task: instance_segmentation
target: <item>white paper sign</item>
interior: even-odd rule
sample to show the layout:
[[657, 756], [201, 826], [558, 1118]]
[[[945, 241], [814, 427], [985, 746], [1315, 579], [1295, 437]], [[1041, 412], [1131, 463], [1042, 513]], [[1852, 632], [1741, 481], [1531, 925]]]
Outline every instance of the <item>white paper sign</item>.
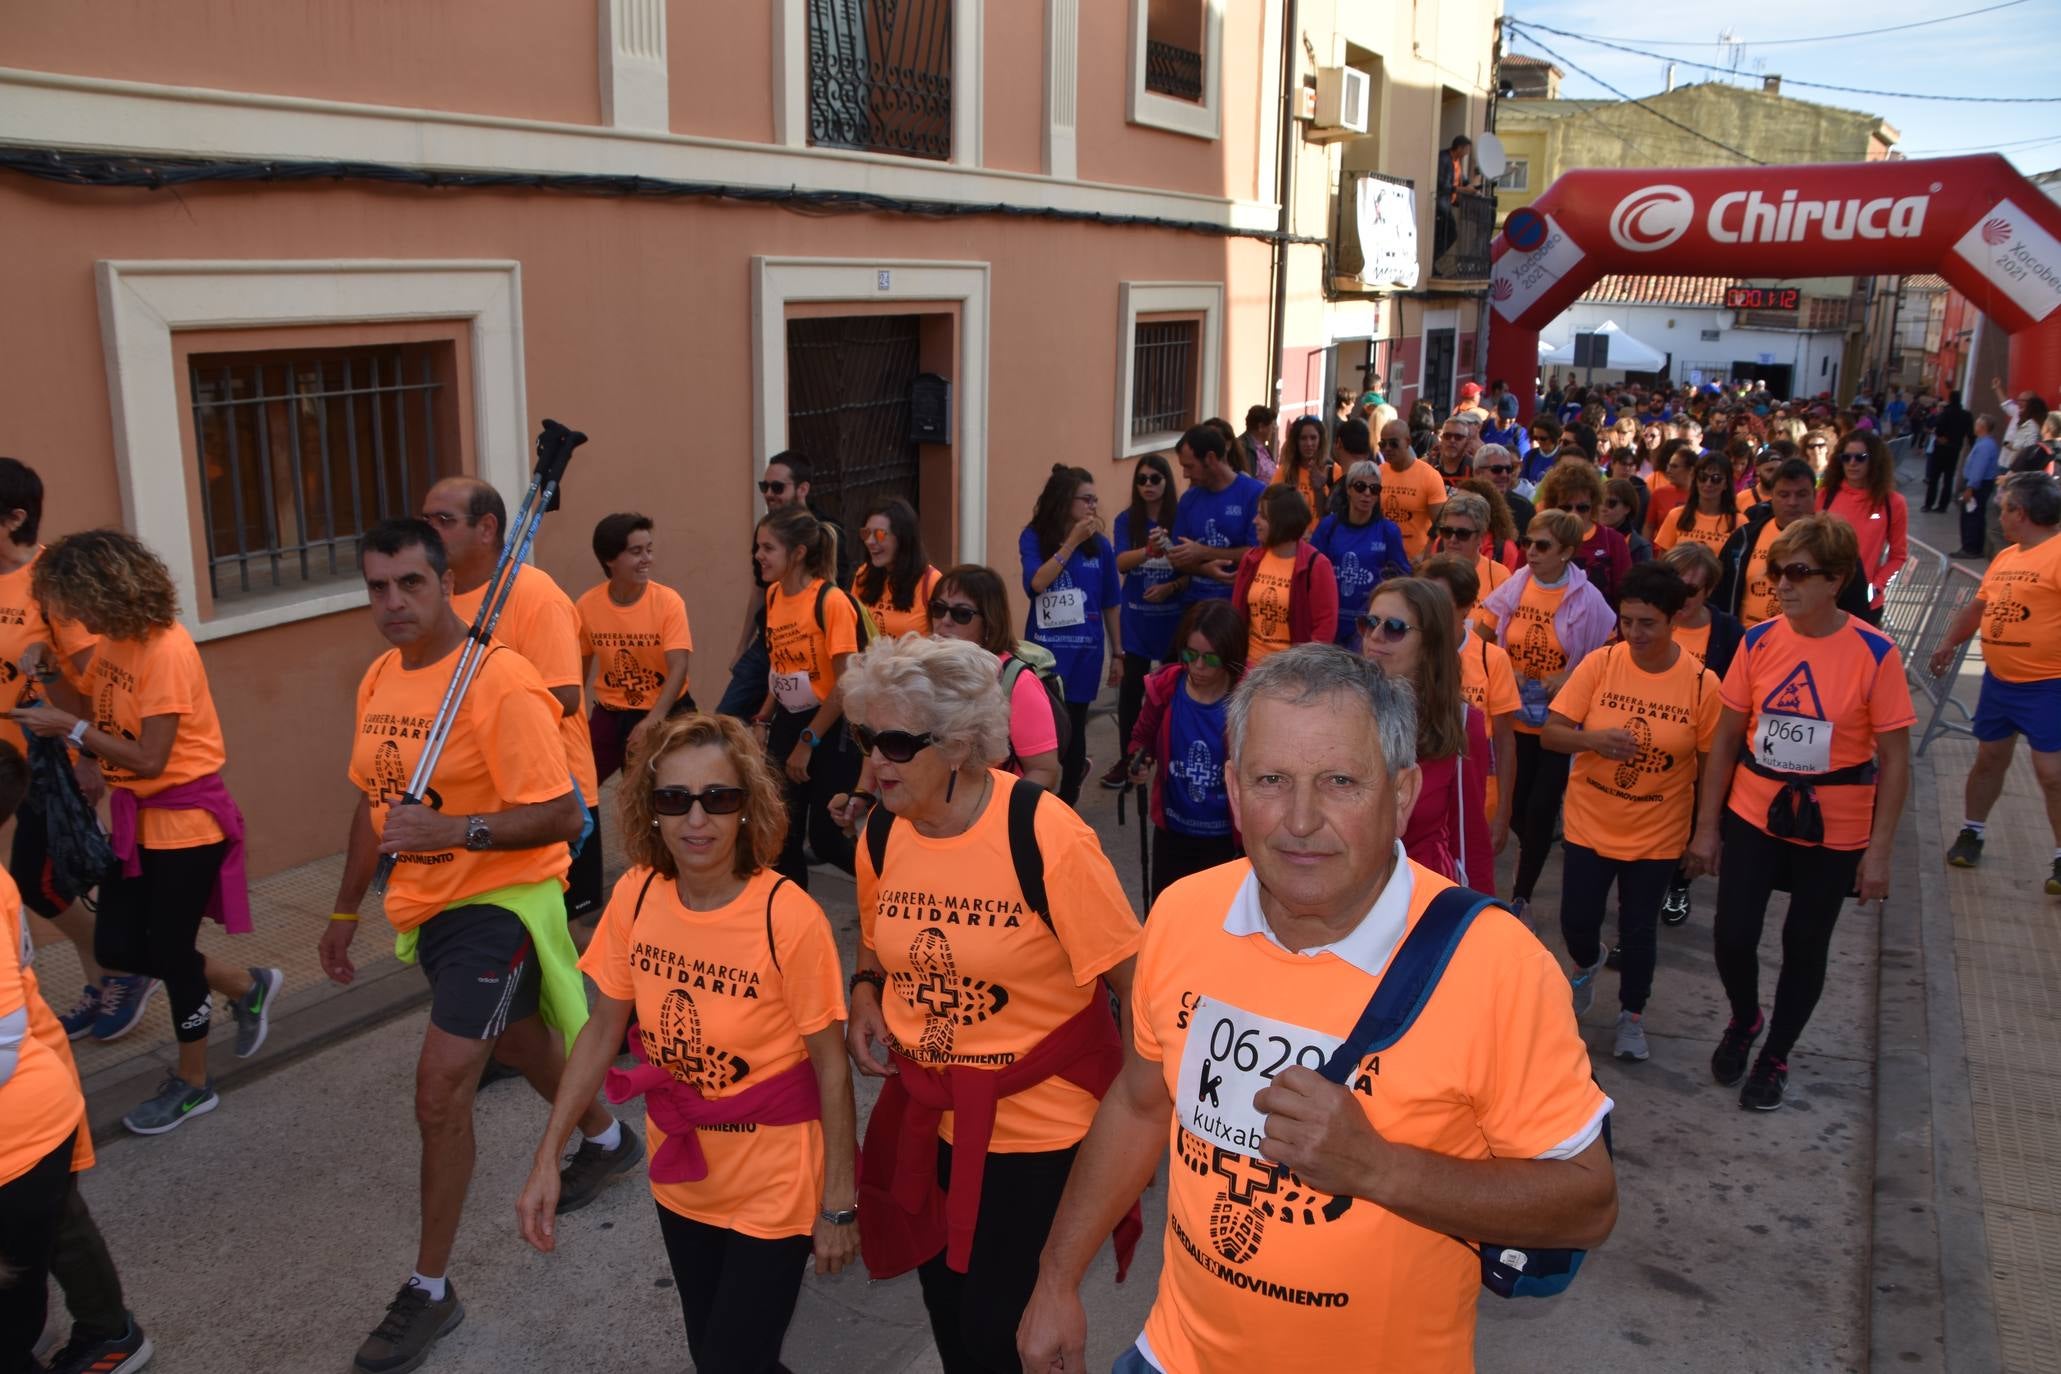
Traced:
[[1413, 289], [1418, 283], [1421, 268], [1413, 187], [1365, 175], [1359, 179], [1356, 205], [1357, 227], [1363, 262], [1360, 277], [1364, 283]]
[[1764, 712], [1758, 722], [1754, 757], [1764, 766], [1778, 771], [1819, 774], [1831, 771], [1830, 756], [1834, 728], [1830, 722], [1812, 718]]
[[1039, 595], [1036, 607], [1038, 628], [1050, 630], [1081, 626], [1086, 620], [1086, 594], [1084, 589], [1071, 587], [1051, 589]]
[[1497, 312], [1507, 321], [1513, 322], [1582, 261], [1586, 254], [1549, 214], [1546, 218], [1548, 233], [1543, 245], [1530, 253], [1507, 251], [1495, 261], [1490, 286], [1490, 300]]
[[1955, 243], [1955, 251], [2036, 321], [2042, 321], [2061, 304], [2061, 242], [2007, 198], [1980, 219]]
[[1195, 1135], [1236, 1152], [1257, 1157], [1266, 1115], [1253, 1106], [1253, 1098], [1291, 1064], [1319, 1072], [1342, 1041], [1309, 1029], [1251, 1013], [1220, 1000], [1199, 995], [1192, 1015], [1183, 1052], [1178, 1103], [1181, 1125]]

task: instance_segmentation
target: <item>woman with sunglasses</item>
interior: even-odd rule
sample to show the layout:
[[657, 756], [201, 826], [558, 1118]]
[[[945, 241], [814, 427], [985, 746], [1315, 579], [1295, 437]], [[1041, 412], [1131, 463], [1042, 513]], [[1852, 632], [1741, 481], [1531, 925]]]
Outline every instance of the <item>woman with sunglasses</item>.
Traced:
[[1698, 455], [1688, 442], [1677, 437], [1665, 440], [1659, 449], [1655, 473], [1648, 479], [1650, 494], [1643, 520], [1643, 528], [1649, 539], [1656, 539], [1662, 524], [1688, 499], [1693, 483], [1694, 466]]
[[1823, 427], [1809, 428], [1800, 443], [1801, 456], [1808, 462], [1822, 480], [1835, 465], [1833, 459], [1838, 436], [1834, 429]]
[[1093, 829], [1060, 801], [988, 765], [1005, 750], [1007, 713], [989, 655], [964, 642], [907, 638], [875, 642], [854, 664], [848, 690], [855, 730], [873, 758], [884, 810], [871, 815], [858, 866], [859, 939], [846, 1049], [861, 1074], [884, 1081], [865, 1136], [861, 1222], [867, 1267], [876, 1280], [917, 1268], [934, 1338], [947, 1370], [1015, 1370], [1015, 1335], [1074, 1156], [1122, 1057], [1109, 991], [1127, 1003], [1142, 929]]
[[[845, 1002], [837, 944], [822, 907], [769, 866], [783, 847], [788, 817], [779, 783], [741, 722], [692, 713], [666, 721], [641, 737], [616, 799], [631, 866], [618, 882], [580, 966], [597, 985], [597, 1002], [573, 1046], [517, 1212], [521, 1236], [543, 1254], [555, 1250], [561, 1152], [574, 1125], [605, 1081], [611, 1102], [645, 1097], [651, 1189], [696, 1369], [776, 1369], [806, 1267], [835, 1275], [857, 1256], [856, 1124], [851, 1070], [845, 1054]], [[632, 1069], [610, 1067], [628, 1032]], [[724, 969], [720, 982], [688, 971]]]
[[1338, 600], [1334, 642], [1349, 648], [1358, 645], [1357, 620], [1375, 589], [1385, 577], [1407, 575], [1411, 566], [1397, 525], [1381, 513], [1381, 464], [1364, 458], [1353, 463], [1345, 477], [1346, 504], [1343, 513], [1326, 515], [1317, 525], [1309, 544], [1329, 562], [1335, 574]]
[[1643, 494], [1647, 491], [1644, 483], [1625, 477], [1613, 477], [1604, 483], [1604, 500], [1600, 524], [1616, 531], [1625, 538], [1633, 567], [1652, 561], [1656, 550], [1640, 531], [1639, 510]]
[[1874, 431], [1859, 430], [1849, 434], [1839, 446], [1839, 462], [1827, 472], [1819, 493], [1819, 510], [1847, 521], [1857, 535], [1860, 575], [1865, 582], [1869, 608], [1867, 620], [1880, 625], [1886, 586], [1908, 561], [1908, 507], [1905, 499], [1896, 488], [1895, 464], [1886, 444]]
[[[1512, 569], [1494, 553], [1505, 541], [1499, 536], [1490, 497], [1494, 495], [1493, 488], [1485, 495], [1480, 489], [1482, 483], [1472, 482], [1454, 490], [1437, 512], [1432, 541], [1427, 547], [1426, 556], [1441, 555], [1462, 558], [1475, 573], [1479, 582], [1489, 591], [1499, 587], [1513, 575]], [[1506, 526], [1509, 519], [1506, 508], [1502, 518]]]
[[1304, 539], [1311, 523], [1311, 511], [1296, 488], [1278, 485], [1265, 489], [1255, 519], [1255, 544], [1242, 558], [1234, 580], [1231, 605], [1249, 623], [1248, 663], [1257, 663], [1270, 654], [1305, 642], [1335, 643], [1340, 589], [1331, 561]]
[[[1174, 631], [1182, 615], [1182, 596], [1189, 580], [1174, 569], [1166, 556], [1176, 507], [1172, 470], [1164, 454], [1141, 455], [1134, 469], [1130, 507], [1116, 522], [1113, 539], [1117, 567], [1124, 580], [1120, 616], [1122, 673], [1118, 704], [1119, 739], [1128, 740], [1142, 704], [1147, 673], [1171, 657]], [[1120, 756], [1099, 780], [1104, 789], [1121, 789], [1128, 780], [1128, 763]], [[1321, 448], [1321, 426], [1306, 417], [1304, 422], [1316, 427]]]
[[1540, 739], [1546, 748], [1571, 757], [1565, 804], [1560, 928], [1575, 970], [1570, 974], [1575, 1015], [1581, 1016], [1594, 1001], [1595, 979], [1607, 961], [1601, 937], [1610, 889], [1617, 888], [1619, 944], [1610, 963], [1620, 972], [1614, 1053], [1620, 1060], [1643, 1061], [1650, 1056], [1642, 1021], [1655, 972], [1657, 919], [1690, 837], [1696, 786], [1720, 713], [1718, 678], [1674, 641], [1674, 621], [1688, 595], [1680, 577], [1664, 563], [1637, 568], [1628, 576], [1618, 612], [1619, 641], [1585, 658], [1553, 701]]
[[1653, 542], [1656, 549], [1664, 553], [1683, 541], [1699, 543], [1715, 551], [1725, 546], [1740, 523], [1730, 463], [1723, 455], [1706, 454], [1696, 460], [1691, 481], [1690, 495], [1677, 512], [1664, 521]]
[[1553, 509], [1574, 514], [1583, 529], [1574, 560], [1606, 601], [1614, 605], [1617, 589], [1631, 565], [1630, 546], [1621, 534], [1599, 523], [1604, 494], [1602, 481], [1594, 465], [1578, 460], [1563, 460], [1552, 469], [1538, 491], [1540, 510]]
[[1661, 479], [1664, 468], [1660, 450], [1666, 439], [1665, 428], [1659, 421], [1643, 418], [1638, 426], [1634, 452], [1638, 468], [1637, 476], [1651, 488], [1652, 483]]
[[1026, 638], [1052, 654], [1061, 679], [1071, 728], [1063, 754], [1059, 797], [1070, 806], [1076, 802], [1088, 768], [1086, 735], [1089, 709], [1103, 684], [1106, 641], [1109, 685], [1120, 685], [1122, 674], [1119, 611], [1123, 591], [1114, 549], [1104, 534], [1093, 475], [1083, 468], [1055, 463], [1019, 540], [1023, 587], [1030, 600]]
[[1328, 510], [1332, 499], [1330, 470], [1332, 465], [1325, 454], [1325, 440], [1322, 426], [1311, 417], [1304, 416], [1292, 424], [1278, 467], [1269, 485], [1284, 485], [1299, 491], [1312, 511]]
[[916, 512], [909, 503], [896, 497], [877, 502], [869, 509], [860, 531], [865, 558], [854, 579], [853, 590], [859, 602], [868, 608], [881, 634], [889, 636], [911, 633], [925, 636], [932, 632], [927, 608], [941, 573], [927, 561]]
[[1535, 509], [1536, 486], [1522, 479], [1521, 466], [1511, 452], [1499, 445], [1484, 445], [1474, 454], [1472, 474], [1453, 485], [1457, 489], [1475, 491], [1490, 505], [1489, 532], [1493, 542], [1485, 546], [1484, 553], [1513, 570], [1523, 562], [1515, 543], [1518, 531], [1527, 527]]
[[1009, 708], [1008, 749], [998, 766], [1056, 793], [1060, 774], [1060, 710], [1042, 678], [1055, 672], [1049, 657], [1037, 646], [1014, 639], [1006, 586], [999, 574], [983, 566], [966, 564], [945, 571], [930, 609], [936, 638], [974, 642], [994, 656]]
[[763, 517], [757, 526], [755, 558], [766, 587], [766, 639], [769, 655], [769, 694], [755, 718], [768, 758], [784, 769], [787, 791], [788, 825], [776, 868], [806, 892], [809, 884], [803, 837], [818, 860], [850, 871], [850, 845], [827, 808], [831, 797], [850, 791], [861, 764], [839, 724], [843, 714], [838, 683], [858, 646], [858, 606], [851, 596], [832, 585], [837, 543], [833, 530], [802, 506], [788, 505]]
[[1527, 537], [1527, 567], [1486, 597], [1476, 618], [1507, 652], [1517, 677], [1521, 702], [1516, 723], [1516, 768], [1511, 808], [1512, 825], [1519, 839], [1519, 859], [1513, 891], [1521, 912], [1527, 906], [1550, 852], [1568, 767], [1567, 756], [1544, 750], [1539, 739], [1551, 699], [1562, 688], [1574, 667], [1608, 640], [1617, 627], [1614, 612], [1573, 559], [1581, 540], [1581, 520], [1571, 512], [1549, 508], [1535, 516]]
[[1418, 766], [1422, 775], [1420, 795], [1401, 836], [1408, 857], [1446, 878], [1491, 896], [1495, 891], [1495, 855], [1488, 818], [1488, 784], [1494, 767], [1486, 714], [1466, 702], [1461, 685], [1462, 667], [1455, 643], [1456, 618], [1451, 597], [1441, 582], [1413, 577], [1392, 580], [1377, 590], [1361, 623], [1363, 655], [1389, 675], [1412, 684], [1418, 711]]
[[1215, 600], [1190, 604], [1175, 637], [1180, 659], [1148, 678], [1145, 704], [1130, 741], [1129, 777], [1151, 786], [1151, 823], [1155, 826], [1147, 906], [1177, 879], [1238, 858], [1243, 851], [1230, 810], [1224, 779], [1226, 711], [1230, 694], [1245, 671], [1248, 637], [1245, 622], [1226, 602]]
[[[1782, 614], [1749, 630], [1722, 682], [1723, 711], [1711, 753], [1737, 764], [1706, 770], [1689, 858], [1692, 869], [1719, 875], [1714, 953], [1733, 1014], [1712, 1059], [1713, 1077], [1726, 1087], [1741, 1081], [1740, 1106], [1771, 1111], [1782, 1104], [1792, 1050], [1822, 992], [1834, 926], [1850, 891], [1864, 902], [1887, 898], [1896, 834], [1910, 779], [1909, 728], [1916, 719], [1899, 652], [1890, 638], [1838, 606], [1841, 588], [1860, 573], [1855, 531], [1842, 520], [1819, 514], [1792, 521], [1773, 540], [1765, 555]], [[1790, 893], [1782, 937], [1782, 967], [1770, 1018], [1759, 1007], [1759, 951], [1769, 898], [1779, 888]], [[1748, 1056], [1765, 1027], [1768, 1037], [1748, 1074]]]

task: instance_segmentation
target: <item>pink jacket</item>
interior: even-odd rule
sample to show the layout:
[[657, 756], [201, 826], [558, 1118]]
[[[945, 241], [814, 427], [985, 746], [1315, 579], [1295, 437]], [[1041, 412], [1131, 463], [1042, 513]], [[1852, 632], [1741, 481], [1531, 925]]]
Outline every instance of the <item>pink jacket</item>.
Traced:
[[[1336, 639], [1338, 608], [1338, 588], [1335, 573], [1329, 560], [1304, 540], [1296, 545], [1290, 585], [1289, 632], [1291, 645], [1309, 643], [1332, 644]], [[1247, 616], [1247, 600], [1252, 582], [1267, 550], [1258, 547], [1248, 550], [1236, 572], [1232, 595], [1233, 608], [1242, 616]]]
[[1907, 526], [1908, 518], [1907, 503], [1900, 493], [1892, 492], [1886, 507], [1876, 506], [1864, 488], [1844, 483], [1836, 494], [1823, 502], [1823, 510], [1846, 521], [1856, 532], [1859, 548], [1861, 573], [1867, 580], [1870, 607], [1882, 607], [1884, 586], [1908, 562]]
[[232, 934], [248, 933], [254, 928], [250, 909], [244, 844], [245, 828], [243, 816], [219, 774], [213, 774], [140, 798], [126, 787], [110, 787], [111, 846], [127, 877], [137, 877], [141, 871], [139, 812], [143, 809], [199, 809], [207, 812], [224, 834], [227, 846], [206, 913]]
[[650, 1063], [634, 1022], [626, 1038], [636, 1066], [629, 1070], [608, 1069], [604, 1089], [609, 1102], [619, 1105], [638, 1096], [645, 1096], [647, 1113], [667, 1138], [649, 1161], [649, 1176], [654, 1183], [693, 1183], [707, 1178], [708, 1165], [698, 1141], [698, 1130], [705, 1126], [751, 1123], [762, 1125], [790, 1125], [821, 1119], [820, 1089], [811, 1060], [806, 1060], [730, 1096], [708, 1099], [693, 1084], [676, 1079], [668, 1069]]
[[1491, 847], [1486, 808], [1486, 782], [1492, 771], [1492, 747], [1483, 713], [1469, 705], [1465, 710], [1467, 743], [1463, 756], [1419, 762], [1423, 787], [1402, 838], [1408, 858], [1450, 880], [1491, 896], [1495, 893], [1495, 859]]

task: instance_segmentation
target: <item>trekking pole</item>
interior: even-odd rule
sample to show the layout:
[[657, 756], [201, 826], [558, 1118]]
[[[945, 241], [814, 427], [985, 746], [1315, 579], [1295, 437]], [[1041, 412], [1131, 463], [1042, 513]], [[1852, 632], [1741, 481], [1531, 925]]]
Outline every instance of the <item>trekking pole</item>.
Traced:
[[[537, 465], [467, 635], [407, 789], [395, 805], [421, 804], [464, 699], [489, 649], [489, 643], [545, 513], [557, 507], [557, 491], [573, 451], [589, 436], [546, 418], [536, 443]], [[370, 890], [383, 895], [397, 861], [397, 855], [381, 856]]]

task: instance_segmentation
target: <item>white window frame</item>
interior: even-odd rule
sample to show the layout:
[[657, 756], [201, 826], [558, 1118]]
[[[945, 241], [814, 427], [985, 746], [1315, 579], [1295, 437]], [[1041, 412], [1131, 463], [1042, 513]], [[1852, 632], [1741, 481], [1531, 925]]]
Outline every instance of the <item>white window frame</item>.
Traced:
[[1224, 0], [1204, 0], [1202, 100], [1198, 103], [1173, 98], [1148, 90], [1145, 83], [1149, 0], [1130, 0], [1131, 16], [1130, 74], [1126, 115], [1130, 122], [1208, 140], [1221, 138], [1222, 122], [1221, 79], [1222, 67]]
[[511, 261], [99, 261], [96, 272], [124, 524], [165, 559], [178, 592], [181, 618], [196, 640], [206, 641], [362, 607], [368, 602], [362, 585], [264, 595], [200, 619], [196, 592], [206, 548], [195, 541], [203, 526], [197, 506], [198, 477], [182, 439], [186, 389], [175, 370], [173, 334], [178, 331], [460, 319], [471, 325], [471, 394], [477, 474], [507, 495], [526, 485], [525, 457], [530, 447], [525, 397], [519, 263]]
[[951, 416], [955, 432], [950, 436], [958, 494], [956, 562], [985, 562], [987, 538], [987, 434], [991, 269], [989, 263], [922, 260], [872, 260], [758, 256], [752, 257], [753, 453], [737, 478], [748, 486], [755, 511], [761, 506], [754, 486], [766, 458], [788, 447], [787, 306], [791, 303], [904, 301], [918, 314], [923, 303], [956, 303], [959, 309]]
[[[983, 166], [984, 51], [983, 24], [985, 0], [952, 0], [952, 142], [950, 158], [944, 164], [890, 154], [874, 154], [914, 165], [976, 167]], [[772, 45], [775, 143], [796, 149], [809, 149], [809, 99], [808, 0], [774, 0]], [[842, 154], [856, 150], [828, 149]]]
[[[1498, 178], [1494, 183], [1495, 189], [1517, 192], [1530, 192], [1529, 171], [1530, 157], [1508, 157], [1506, 171], [1503, 178]], [[1520, 182], [1511, 182], [1506, 179], [1521, 168], [1524, 174]]]
[[1119, 314], [1117, 372], [1117, 401], [1113, 452], [1119, 460], [1170, 448], [1181, 436], [1169, 432], [1132, 438], [1131, 423], [1135, 401], [1135, 355], [1136, 331], [1140, 315], [1200, 314], [1200, 356], [1196, 408], [1197, 419], [1220, 413], [1222, 334], [1225, 288], [1221, 282], [1123, 282], [1119, 284]]

